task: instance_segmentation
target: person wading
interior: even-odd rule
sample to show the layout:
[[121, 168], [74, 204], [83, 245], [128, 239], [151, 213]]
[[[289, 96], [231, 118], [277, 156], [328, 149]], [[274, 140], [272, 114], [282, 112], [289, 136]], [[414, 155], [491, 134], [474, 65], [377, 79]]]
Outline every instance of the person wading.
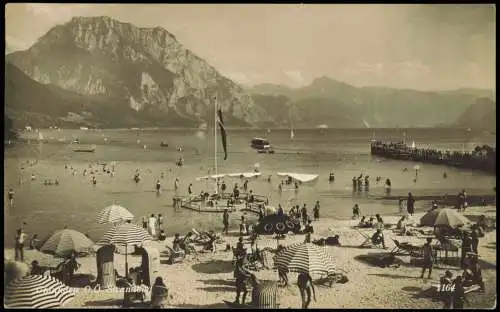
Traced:
[[302, 309], [306, 309], [308, 308], [311, 301], [311, 289], [313, 295], [314, 301], [316, 301], [315, 290], [312, 279], [309, 273], [300, 273], [298, 276], [297, 285], [298, 285], [301, 296], [302, 302]]

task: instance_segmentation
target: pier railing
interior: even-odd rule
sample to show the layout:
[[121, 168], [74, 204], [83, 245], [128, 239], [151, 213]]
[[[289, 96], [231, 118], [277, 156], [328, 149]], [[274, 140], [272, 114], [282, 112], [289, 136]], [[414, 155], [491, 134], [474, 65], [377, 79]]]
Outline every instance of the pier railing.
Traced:
[[371, 143], [371, 154], [387, 158], [402, 160], [408, 160], [420, 162], [445, 165], [467, 169], [481, 170], [487, 172], [496, 174], [496, 149], [487, 145], [477, 146], [473, 151], [467, 152], [434, 149], [430, 148], [414, 148], [401, 142], [389, 142], [375, 141]]

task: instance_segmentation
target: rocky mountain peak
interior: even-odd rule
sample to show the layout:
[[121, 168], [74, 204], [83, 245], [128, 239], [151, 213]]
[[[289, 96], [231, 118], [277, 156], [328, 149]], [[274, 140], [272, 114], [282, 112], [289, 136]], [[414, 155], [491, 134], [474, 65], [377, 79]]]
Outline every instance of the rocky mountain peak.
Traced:
[[145, 111], [155, 108], [167, 113], [203, 121], [212, 119], [207, 116], [214, 104], [213, 100], [216, 95], [221, 109], [231, 114], [229, 120], [241, 125], [253, 124], [266, 117], [264, 111], [255, 106], [251, 97], [238, 85], [221, 75], [218, 71], [178, 42], [174, 35], [161, 27], [143, 28], [105, 16], [75, 17], [65, 24], [56, 26], [39, 39], [29, 50], [10, 54], [7, 59], [36, 81], [46, 84], [53, 84], [65, 89], [85, 95], [96, 96], [103, 96], [126, 99], [130, 107], [137, 111]]

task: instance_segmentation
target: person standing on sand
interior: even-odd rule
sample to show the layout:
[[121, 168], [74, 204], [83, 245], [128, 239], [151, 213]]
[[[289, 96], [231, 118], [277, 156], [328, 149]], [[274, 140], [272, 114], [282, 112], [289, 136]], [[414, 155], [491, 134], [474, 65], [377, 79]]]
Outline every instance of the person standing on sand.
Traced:
[[309, 273], [300, 273], [298, 276], [297, 283], [301, 295], [302, 303], [302, 309], [306, 309], [308, 308], [311, 301], [311, 291], [312, 289], [312, 293], [314, 300], [315, 301], [316, 301], [315, 290], [312, 279]]
[[146, 217], [144, 216], [140, 219], [142, 219], [142, 227], [145, 229], [149, 228], [148, 227], [148, 222]]
[[223, 230], [226, 235], [228, 235], [229, 223], [229, 215], [228, 208], [225, 208], [223, 214], [223, 222], [224, 230]]
[[319, 220], [320, 216], [320, 204], [319, 200], [317, 200], [315, 205], [313, 209], [314, 219], [315, 221]]
[[163, 218], [162, 214], [158, 214], [157, 221], [158, 229], [161, 230], [163, 225]]
[[177, 177], [174, 182], [174, 191], [176, 194], [179, 188], [179, 178]]
[[359, 219], [360, 215], [360, 209], [358, 204], [356, 203], [353, 208], [353, 219]]
[[160, 181], [158, 178], [156, 185], [156, 192], [158, 196], [160, 195], [161, 185]]
[[156, 219], [154, 214], [151, 214], [151, 215], [148, 221], [148, 229], [151, 236], [155, 237], [156, 235]]
[[301, 215], [303, 224], [306, 225], [307, 223], [307, 211], [306, 204], [304, 204], [302, 208]]
[[411, 192], [408, 193], [407, 204], [407, 211], [409, 215], [413, 216], [414, 212], [414, 206], [415, 200]]
[[24, 261], [24, 243], [27, 236], [23, 231], [22, 228], [19, 228], [15, 237], [15, 260], [18, 261]]
[[431, 277], [432, 270], [433, 266], [433, 250], [431, 245], [432, 239], [433, 238], [427, 238], [427, 241], [425, 245], [424, 243], [423, 250], [423, 265], [422, 272], [420, 278], [424, 278], [425, 270], [427, 269], [429, 270], [428, 275], [428, 279], [432, 278]]
[[10, 208], [12, 208], [14, 204], [14, 196], [15, 194], [12, 188], [10, 188], [8, 192], [8, 196]]
[[191, 196], [193, 192], [192, 187], [192, 183], [190, 183], [188, 187], [188, 195]]

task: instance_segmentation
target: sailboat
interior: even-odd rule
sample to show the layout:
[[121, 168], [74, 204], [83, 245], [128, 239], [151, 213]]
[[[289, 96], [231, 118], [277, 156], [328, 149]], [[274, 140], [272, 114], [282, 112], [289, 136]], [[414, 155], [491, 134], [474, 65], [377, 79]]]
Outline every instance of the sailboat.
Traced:
[[218, 205], [218, 200], [222, 196], [219, 196], [218, 191], [218, 180], [226, 175], [222, 174], [218, 174], [217, 155], [218, 150], [217, 145], [217, 125], [220, 124], [223, 128], [222, 121], [218, 121], [218, 112], [218, 108], [217, 97], [214, 97], [216, 101], [215, 103], [214, 118], [214, 174], [205, 177], [197, 178], [197, 180], [206, 179], [214, 179], [214, 184], [215, 192], [209, 196], [208, 203], [203, 199], [199, 197], [191, 198], [184, 200], [177, 196], [177, 200], [179, 200], [181, 207], [193, 210], [200, 212], [223, 212], [225, 208], [229, 208], [225, 205], [223, 207]]
[[412, 141], [412, 143], [411, 148], [413, 149], [417, 148], [416, 147], [415, 141]]
[[295, 135], [294, 131], [292, 130], [294, 129], [291, 129], [290, 134], [290, 139], [294, 139]]

